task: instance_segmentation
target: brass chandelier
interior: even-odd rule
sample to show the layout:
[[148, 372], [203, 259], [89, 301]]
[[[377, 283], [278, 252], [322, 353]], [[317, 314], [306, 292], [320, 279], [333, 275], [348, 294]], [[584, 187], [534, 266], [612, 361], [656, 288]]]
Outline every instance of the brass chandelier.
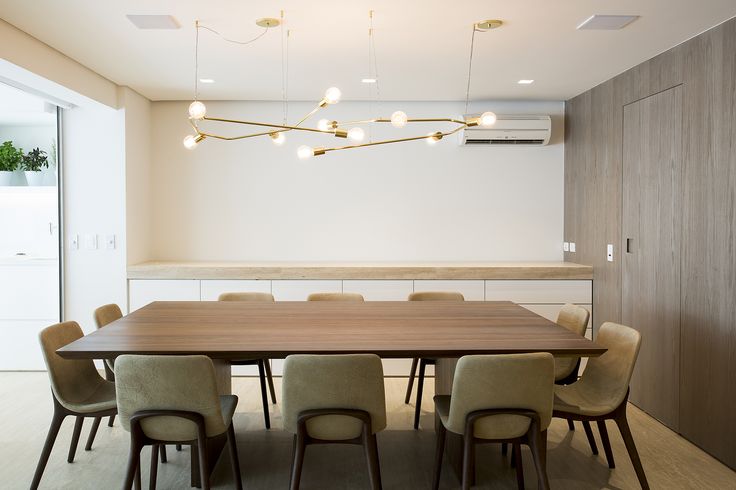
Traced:
[[[269, 137], [275, 145], [280, 146], [286, 141], [286, 132], [295, 131], [351, 140], [353, 144], [329, 146], [311, 146], [303, 145], [298, 148], [297, 155], [301, 160], [337, 151], [374, 146], [423, 140], [431, 145], [466, 128], [476, 126], [492, 126], [496, 121], [496, 115], [489, 110], [477, 116], [460, 119], [449, 117], [425, 118], [409, 118], [405, 112], [398, 110], [392, 113], [390, 118], [381, 117], [354, 121], [343, 121], [320, 119], [315, 128], [302, 125], [324, 107], [339, 103], [342, 93], [336, 86], [328, 88], [316, 107], [294, 124], [287, 124], [285, 113], [282, 124], [234, 119], [228, 119], [207, 115], [206, 105], [198, 99], [198, 42], [200, 29], [211, 31], [229, 42], [240, 44], [248, 44], [260, 38], [270, 29], [277, 26], [282, 26], [282, 95], [285, 108], [287, 103], [285, 86], [283, 37], [283, 11], [280, 19], [268, 18], [256, 20], [257, 25], [264, 28], [263, 33], [249, 41], [242, 42], [228, 39], [212, 29], [196, 22], [195, 61], [195, 93], [194, 100], [189, 107], [189, 121], [195, 132], [185, 137], [183, 143], [187, 149], [194, 149], [204, 140], [208, 138], [227, 141], [240, 140], [258, 137]], [[389, 124], [395, 128], [401, 128], [414, 123], [450, 123], [456, 125], [452, 129], [444, 131], [437, 130], [426, 134], [398, 138], [364, 142], [365, 131], [360, 125], [381, 124]], [[465, 107], [467, 113], [470, 91], [475, 33], [489, 30], [502, 26], [502, 20], [487, 20], [473, 24], [472, 28]], [[226, 136], [201, 128], [204, 121], [233, 125], [252, 126], [261, 130], [235, 136]], [[369, 37], [369, 73], [371, 56], [375, 64], [375, 49], [373, 45], [373, 28], [372, 23], [373, 11], [368, 13], [370, 18]], [[378, 77], [374, 76], [363, 81], [369, 83], [376, 83]], [[287, 30], [286, 36], [287, 42], [289, 34]]]

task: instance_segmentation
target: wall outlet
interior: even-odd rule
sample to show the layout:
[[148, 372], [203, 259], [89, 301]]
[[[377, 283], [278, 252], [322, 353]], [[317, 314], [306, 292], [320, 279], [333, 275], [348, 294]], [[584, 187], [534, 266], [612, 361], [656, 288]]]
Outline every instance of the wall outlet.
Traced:
[[574, 242], [570, 242], [569, 245], [569, 250], [571, 253], [575, 253], [576, 251], [576, 244]]
[[69, 241], [69, 245], [70, 249], [74, 250], [78, 250], [79, 248], [79, 236], [75, 234], [71, 235]]
[[569, 252], [569, 242], [563, 242], [563, 251], [565, 252]]
[[98, 248], [98, 244], [97, 235], [95, 234], [87, 234], [84, 238], [84, 243], [85, 249], [90, 250], [95, 250]]
[[609, 262], [613, 262], [613, 252], [614, 248], [612, 244], [608, 244], [607, 247], [607, 261]]
[[116, 239], [115, 235], [108, 235], [106, 238], [106, 248], [109, 250], [114, 250], [116, 247]]

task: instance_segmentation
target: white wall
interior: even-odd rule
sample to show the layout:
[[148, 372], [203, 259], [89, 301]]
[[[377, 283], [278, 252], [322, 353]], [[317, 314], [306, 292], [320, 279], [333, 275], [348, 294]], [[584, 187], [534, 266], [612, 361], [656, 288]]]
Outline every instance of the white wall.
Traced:
[[[550, 113], [554, 119], [554, 145], [538, 148], [461, 148], [452, 137], [431, 148], [423, 141], [333, 153], [301, 162], [295, 155], [297, 146], [321, 141], [326, 145], [345, 142], [327, 137], [290, 133], [285, 147], [275, 148], [268, 138], [229, 142], [206, 140], [193, 152], [182, 148], [182, 138], [192, 131], [187, 122], [187, 102], [156, 102], [152, 104], [152, 256], [157, 259], [194, 260], [299, 261], [458, 261], [561, 260], [563, 217], [563, 104], [558, 102], [487, 102], [470, 110], [492, 109], [498, 113]], [[271, 121], [281, 121], [281, 104], [276, 102], [207, 102], [209, 115]], [[453, 116], [463, 113], [463, 103], [453, 102], [383, 104], [384, 115], [399, 107], [414, 117]], [[346, 120], [370, 116], [368, 103], [343, 102], [316, 116]], [[389, 126], [376, 131], [375, 137], [426, 133], [434, 127], [394, 129]], [[291, 103], [290, 121], [314, 107], [309, 103]]]

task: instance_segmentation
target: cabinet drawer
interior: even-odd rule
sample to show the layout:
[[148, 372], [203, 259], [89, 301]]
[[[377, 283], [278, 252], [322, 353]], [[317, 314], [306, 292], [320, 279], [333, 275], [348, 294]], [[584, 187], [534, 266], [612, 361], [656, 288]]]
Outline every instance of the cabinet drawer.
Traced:
[[539, 304], [562, 304], [567, 303], [592, 304], [592, 281], [588, 280], [487, 280], [485, 284], [485, 300], [490, 301], [501, 301], [506, 300], [518, 303]]

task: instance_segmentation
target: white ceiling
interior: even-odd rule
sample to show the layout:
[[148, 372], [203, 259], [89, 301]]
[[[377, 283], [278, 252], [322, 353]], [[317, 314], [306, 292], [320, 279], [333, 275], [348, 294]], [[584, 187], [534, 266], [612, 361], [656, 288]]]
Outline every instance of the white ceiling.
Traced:
[[[499, 18], [506, 23], [500, 30], [477, 34], [471, 99], [568, 99], [649, 58], [736, 15], [735, 0], [514, 0], [349, 0], [283, 0], [279, 2], [260, 0], [133, 0], [112, 2], [95, 0], [0, 0], [0, 17], [120, 85], [127, 85], [153, 100], [192, 99], [194, 72], [194, 23], [196, 19], [234, 39], [251, 39], [263, 30], [253, 24], [258, 17], [277, 17], [283, 8], [290, 35], [289, 92], [290, 100], [318, 100], [326, 87], [334, 85], [342, 89], [345, 99], [366, 100], [369, 88], [359, 80], [367, 75], [367, 44], [368, 10], [373, 10], [381, 100], [463, 100], [465, 96], [471, 24], [484, 19]], [[201, 99], [279, 100], [281, 96], [281, 37], [277, 28], [247, 47], [230, 44], [203, 30], [200, 36], [200, 78], [214, 78], [217, 83], [201, 86]], [[620, 31], [576, 31], [577, 24], [594, 14], [636, 14], [642, 17]], [[173, 14], [182, 25], [180, 30], [139, 30], [130, 23], [125, 14]], [[518, 79], [535, 79], [533, 85], [519, 86]]]

